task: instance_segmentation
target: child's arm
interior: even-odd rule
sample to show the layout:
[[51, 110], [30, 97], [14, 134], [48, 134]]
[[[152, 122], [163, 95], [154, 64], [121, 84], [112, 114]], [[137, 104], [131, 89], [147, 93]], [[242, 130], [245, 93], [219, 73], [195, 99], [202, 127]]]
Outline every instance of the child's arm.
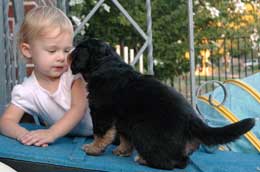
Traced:
[[29, 131], [19, 125], [19, 122], [24, 114], [24, 111], [20, 108], [15, 105], [11, 104], [7, 107], [7, 108], [4, 113], [0, 118], [0, 132], [5, 135], [19, 140], [19, 138], [20, 138], [27, 133]]
[[21, 138], [22, 143], [29, 145], [41, 146], [46, 145], [55, 141], [56, 139], [65, 135], [75, 127], [77, 123], [81, 120], [86, 112], [86, 108], [88, 107], [88, 102], [86, 97], [87, 95], [86, 87], [85, 82], [80, 79], [76, 79], [78, 80], [75, 80], [72, 86], [71, 108], [70, 110], [65, 113], [63, 117], [47, 130], [38, 130], [32, 131], [25, 135]]
[[72, 86], [71, 108], [69, 111], [67, 111], [63, 118], [50, 128], [55, 134], [58, 137], [64, 136], [65, 135], [73, 129], [83, 117], [85, 114], [88, 107], [87, 93], [86, 86], [85, 82], [81, 79], [76, 79], [78, 80], [75, 80]]

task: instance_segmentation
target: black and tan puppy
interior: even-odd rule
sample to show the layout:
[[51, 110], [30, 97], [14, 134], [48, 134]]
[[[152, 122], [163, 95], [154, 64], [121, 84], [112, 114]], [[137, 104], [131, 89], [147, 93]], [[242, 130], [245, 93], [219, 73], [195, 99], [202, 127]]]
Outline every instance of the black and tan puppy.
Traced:
[[182, 168], [186, 167], [191, 153], [197, 149], [200, 144], [210, 145], [215, 145], [227, 143], [233, 141], [243, 134], [250, 130], [254, 125], [254, 119], [246, 119], [234, 124], [218, 128], [212, 128], [206, 125], [197, 115], [190, 104], [186, 101], [184, 97], [174, 89], [163, 84], [151, 76], [143, 75], [137, 72], [129, 65], [123, 62], [119, 56], [111, 46], [101, 41], [93, 39], [89, 39], [77, 45], [75, 49], [72, 53], [72, 60], [71, 69], [74, 74], [81, 73], [88, 84], [90, 109], [93, 120], [94, 130], [94, 141], [90, 144], [84, 145], [84, 149], [88, 154], [95, 155], [100, 155], [113, 140], [116, 132], [120, 135], [120, 144], [112, 153], [121, 156], [129, 156], [134, 148], [138, 153], [136, 159], [139, 163], [147, 165], [152, 167], [165, 169]]

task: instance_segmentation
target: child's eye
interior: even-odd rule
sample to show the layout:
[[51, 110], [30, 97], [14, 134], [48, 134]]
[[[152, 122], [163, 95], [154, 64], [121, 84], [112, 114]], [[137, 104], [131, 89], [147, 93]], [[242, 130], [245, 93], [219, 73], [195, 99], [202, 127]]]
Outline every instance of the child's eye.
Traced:
[[48, 50], [49, 53], [55, 53], [57, 51], [55, 50]]

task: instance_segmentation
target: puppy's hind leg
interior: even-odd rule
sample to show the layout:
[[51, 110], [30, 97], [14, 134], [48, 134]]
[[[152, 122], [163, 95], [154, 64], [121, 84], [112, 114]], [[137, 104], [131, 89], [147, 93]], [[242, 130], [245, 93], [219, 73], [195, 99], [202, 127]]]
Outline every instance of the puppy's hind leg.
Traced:
[[116, 147], [117, 148], [113, 150], [113, 154], [114, 154], [118, 156], [129, 156], [131, 155], [133, 150], [133, 145], [125, 138], [126, 137], [120, 134], [120, 145]]

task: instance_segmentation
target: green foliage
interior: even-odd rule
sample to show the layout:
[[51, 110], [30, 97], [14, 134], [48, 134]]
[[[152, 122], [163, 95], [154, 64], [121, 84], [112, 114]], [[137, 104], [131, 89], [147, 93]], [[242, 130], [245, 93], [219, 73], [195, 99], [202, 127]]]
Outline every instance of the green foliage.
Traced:
[[[188, 59], [184, 58], [184, 54], [188, 51], [188, 21], [187, 0], [152, 0], [152, 19], [154, 58], [156, 60], [155, 67], [155, 76], [163, 80], [167, 80], [186, 72], [189, 71], [189, 63]], [[259, 25], [257, 22], [259, 17], [258, 10], [253, 5], [253, 1], [242, 1], [252, 5], [252, 10], [242, 12], [244, 13], [234, 12], [236, 7], [232, 1], [207, 0], [194, 0], [194, 24], [196, 57], [200, 49], [210, 48], [216, 55], [218, 52], [218, 47], [214, 41], [203, 42], [202, 40], [210, 40], [213, 38], [215, 41], [219, 38], [224, 38], [239, 37], [243, 36], [248, 37], [255, 29], [259, 30]], [[123, 15], [110, 0], [106, 0], [105, 4], [110, 7], [109, 13], [104, 6], [100, 8], [84, 29], [85, 33], [76, 37], [76, 41], [89, 37], [94, 37], [105, 40], [113, 45], [118, 44], [127, 46], [133, 48], [137, 51], [143, 45], [144, 40]], [[145, 1], [135, 0], [118, 0], [129, 13], [132, 17], [141, 27], [146, 32], [146, 14]], [[95, 5], [97, 0], [85, 0], [84, 3], [72, 6], [70, 10], [70, 16], [77, 16], [83, 19]], [[255, 22], [250, 21], [244, 16], [250, 16]], [[217, 60], [219, 56], [215, 55], [213, 60]], [[249, 41], [244, 44], [249, 47]], [[234, 47], [234, 54], [237, 51]], [[195, 62], [199, 63], [200, 59]], [[213, 15], [210, 10], [213, 10]]]
[[[83, 30], [85, 31], [84, 35], [78, 35], [77, 40], [80, 40], [89, 37], [93, 37], [97, 38], [102, 39], [113, 44], [117, 44], [126, 45], [135, 48], [138, 43], [142, 43], [144, 42], [137, 32], [133, 28], [133, 27], [123, 15], [115, 6], [111, 1], [108, 0], [104, 3], [111, 9], [108, 11], [105, 10], [104, 6], [101, 6], [95, 14], [90, 20], [87, 27]], [[141, 26], [145, 31], [145, 23], [146, 19], [145, 10], [145, 4], [140, 4], [140, 2], [137, 6], [135, 1], [130, 1], [126, 3], [126, 0], [119, 3], [121, 3], [123, 7], [127, 9], [137, 23], [141, 24]], [[93, 0], [85, 0], [83, 4], [79, 4], [72, 7], [70, 11], [71, 11], [70, 15], [80, 16], [87, 15], [94, 6]]]

